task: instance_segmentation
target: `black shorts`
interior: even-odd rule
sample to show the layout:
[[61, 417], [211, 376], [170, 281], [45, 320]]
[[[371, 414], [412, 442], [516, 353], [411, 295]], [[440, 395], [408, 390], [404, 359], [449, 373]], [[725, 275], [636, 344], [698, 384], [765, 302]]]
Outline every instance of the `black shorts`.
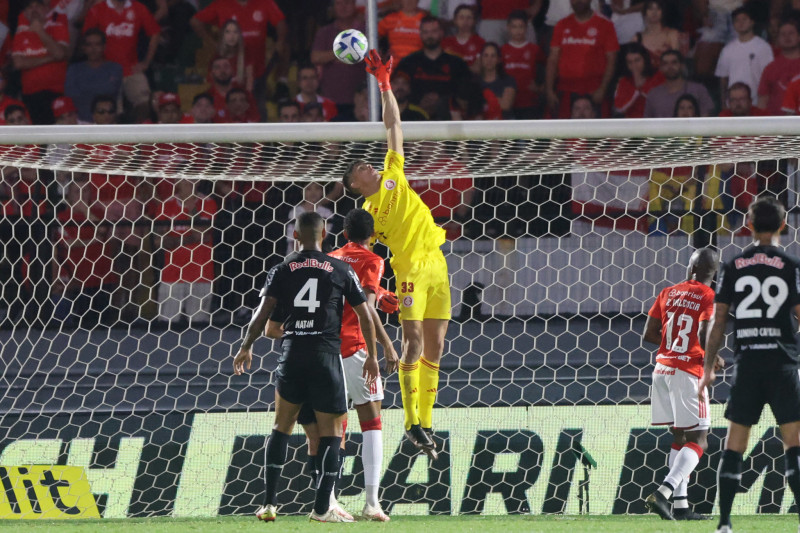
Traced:
[[281, 397], [290, 403], [299, 404], [308, 404], [315, 411], [334, 414], [342, 414], [347, 411], [346, 390], [340, 356], [338, 353], [323, 352], [289, 347], [285, 347], [276, 370], [276, 388]]
[[735, 423], [746, 426], [752, 426], [758, 423], [765, 404], [769, 404], [778, 425], [793, 422], [800, 421], [800, 369], [792, 366], [782, 366], [759, 370], [753, 369], [751, 364], [744, 370], [737, 365], [732, 386], [725, 410], [725, 418]]
[[304, 403], [301, 408], [298, 415], [297, 422], [298, 424], [305, 425], [313, 423], [316, 423], [316, 417], [313, 409], [309, 403]]

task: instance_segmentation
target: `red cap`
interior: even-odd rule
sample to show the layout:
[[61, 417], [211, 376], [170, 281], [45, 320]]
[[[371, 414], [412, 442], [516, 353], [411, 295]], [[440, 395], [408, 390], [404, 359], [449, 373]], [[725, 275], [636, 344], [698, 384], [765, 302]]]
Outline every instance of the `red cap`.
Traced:
[[176, 93], [169, 92], [165, 92], [159, 96], [158, 105], [159, 109], [167, 105], [174, 104], [180, 107], [181, 105], [180, 99]]
[[78, 112], [71, 98], [64, 96], [62, 96], [55, 99], [52, 104], [52, 111], [55, 118], [58, 118], [68, 113], [73, 112]]

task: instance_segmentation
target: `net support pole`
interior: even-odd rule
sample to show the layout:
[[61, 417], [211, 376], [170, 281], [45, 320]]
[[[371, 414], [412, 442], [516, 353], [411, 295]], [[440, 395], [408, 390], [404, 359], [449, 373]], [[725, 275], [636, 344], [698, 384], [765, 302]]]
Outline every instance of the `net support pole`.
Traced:
[[[366, 0], [366, 10], [367, 38], [371, 47], [377, 49], [378, 41], [378, 30], [377, 32], [378, 19], [377, 0]], [[372, 76], [367, 76], [368, 80], [369, 121], [376, 122], [380, 120], [380, 97], [376, 79]]]

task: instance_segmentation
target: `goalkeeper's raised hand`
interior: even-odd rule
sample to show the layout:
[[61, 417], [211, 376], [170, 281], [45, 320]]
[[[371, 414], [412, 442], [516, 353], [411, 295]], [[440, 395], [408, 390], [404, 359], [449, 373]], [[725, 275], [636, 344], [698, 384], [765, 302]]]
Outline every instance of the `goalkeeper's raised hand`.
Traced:
[[366, 71], [375, 77], [378, 83], [379, 88], [381, 92], [391, 91], [390, 80], [393, 64], [393, 57], [390, 56], [389, 60], [385, 64], [381, 59], [379, 53], [374, 49], [370, 51], [365, 59], [366, 67]]

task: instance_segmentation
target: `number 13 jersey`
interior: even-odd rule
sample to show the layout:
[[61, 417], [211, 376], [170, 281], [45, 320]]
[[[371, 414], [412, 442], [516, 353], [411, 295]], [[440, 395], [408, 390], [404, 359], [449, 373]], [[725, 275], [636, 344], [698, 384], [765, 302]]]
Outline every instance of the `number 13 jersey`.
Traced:
[[710, 320], [713, 312], [714, 292], [710, 287], [697, 281], [691, 280], [663, 289], [651, 308], [648, 314], [662, 323], [662, 339], [657, 355], [656, 361], [666, 366], [679, 369], [700, 378], [703, 374], [704, 351], [699, 342], [698, 330], [701, 322]]
[[756, 364], [796, 365], [798, 361], [796, 337], [797, 326], [793, 311], [794, 307], [800, 303], [800, 262], [777, 247], [753, 245], [723, 265], [720, 272], [715, 301], [730, 305], [734, 319], [735, 357], [737, 362], [749, 361]]

